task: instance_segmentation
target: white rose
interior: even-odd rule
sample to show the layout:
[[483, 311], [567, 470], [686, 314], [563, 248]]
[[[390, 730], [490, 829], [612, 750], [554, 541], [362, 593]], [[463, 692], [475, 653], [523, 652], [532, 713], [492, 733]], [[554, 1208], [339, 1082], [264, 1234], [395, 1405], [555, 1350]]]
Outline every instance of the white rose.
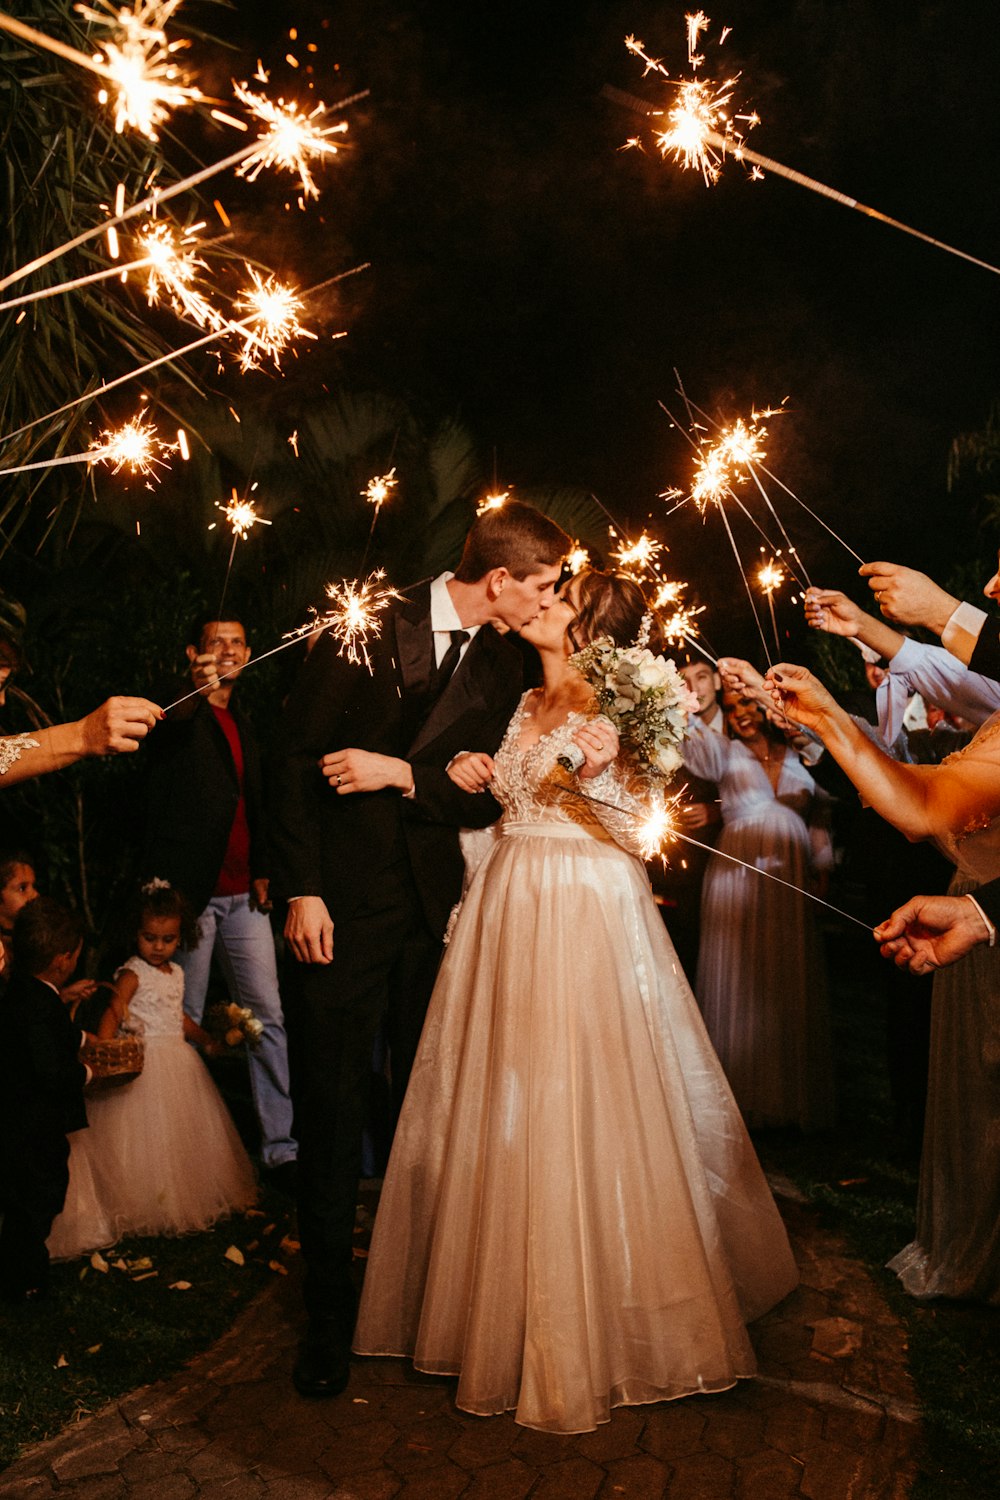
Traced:
[[666, 777], [672, 776], [680, 767], [682, 763], [682, 757], [676, 748], [671, 745], [658, 745], [652, 757], [652, 764]]

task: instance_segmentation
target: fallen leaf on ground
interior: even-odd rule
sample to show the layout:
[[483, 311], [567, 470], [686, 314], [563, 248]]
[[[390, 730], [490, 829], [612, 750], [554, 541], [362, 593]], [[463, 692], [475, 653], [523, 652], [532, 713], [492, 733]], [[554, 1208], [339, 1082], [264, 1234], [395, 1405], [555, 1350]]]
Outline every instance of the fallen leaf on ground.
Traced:
[[96, 1270], [103, 1273], [107, 1273], [109, 1269], [108, 1263], [98, 1251], [94, 1251], [90, 1258], [90, 1265]]
[[269, 1269], [282, 1275], [287, 1275], [288, 1273], [287, 1269], [280, 1261], [272, 1260], [268, 1262]]
[[100, 1351], [103, 1346], [100, 1342], [86, 1349], [87, 1354], [92, 1355]]
[[185, 1291], [186, 1290], [191, 1289], [192, 1284], [187, 1281], [181, 1280], [168, 1285], [168, 1289]]
[[153, 1263], [150, 1257], [146, 1256], [125, 1261], [125, 1266], [128, 1271], [132, 1272], [148, 1270], [152, 1268]]
[[158, 1271], [152, 1270], [131, 1277], [132, 1281], [136, 1283], [144, 1281], [147, 1279], [158, 1277]]
[[300, 1241], [289, 1236], [284, 1236], [280, 1242], [279, 1248], [287, 1253], [297, 1253], [300, 1248]]
[[224, 1258], [239, 1266], [245, 1265], [245, 1257], [238, 1247], [231, 1245], [224, 1254]]
[[55, 1364], [54, 1368], [59, 1369], [68, 1367], [69, 1362], [67, 1358], [64, 1354], [60, 1354]]

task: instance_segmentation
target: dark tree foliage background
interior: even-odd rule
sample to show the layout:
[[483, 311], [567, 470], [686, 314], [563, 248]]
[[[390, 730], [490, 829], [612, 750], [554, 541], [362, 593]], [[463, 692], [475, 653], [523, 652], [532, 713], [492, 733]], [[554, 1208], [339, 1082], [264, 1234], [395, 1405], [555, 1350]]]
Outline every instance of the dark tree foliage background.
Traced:
[[[208, 219], [218, 279], [233, 288], [238, 258], [252, 258], [308, 289], [366, 262], [368, 268], [310, 297], [305, 321], [319, 333], [273, 372], [244, 375], [203, 355], [65, 423], [33, 430], [31, 456], [74, 450], [81, 436], [134, 411], [141, 393], [164, 431], [183, 421], [195, 451], [152, 491], [141, 480], [56, 469], [38, 486], [0, 478], [0, 587], [26, 611], [26, 669], [5, 712], [6, 729], [83, 713], [111, 691], [149, 692], [180, 669], [190, 619], [220, 602], [244, 615], [259, 654], [301, 620], [326, 580], [358, 573], [371, 517], [359, 495], [370, 475], [396, 464], [400, 499], [383, 513], [368, 558], [404, 585], [452, 560], [477, 496], [492, 479], [549, 508], [598, 553], [607, 545], [605, 508], [626, 526], [652, 525], [669, 545], [668, 568], [707, 609], [704, 632], [718, 650], [756, 650], [742, 583], [717, 517], [682, 511], [663, 525], [659, 491], [688, 482], [690, 449], [657, 404], [679, 411], [674, 369], [695, 401], [722, 419], [789, 397], [787, 414], [771, 422], [769, 465], [861, 555], [906, 561], [971, 591], [995, 543], [998, 278], [771, 176], [753, 185], [732, 161], [714, 189], [656, 156], [618, 148], [643, 125], [604, 86], [656, 102], [661, 92], [622, 45], [630, 32], [679, 71], [684, 64], [683, 8], [640, 0], [471, 6], [418, 0], [302, 0], [294, 7], [193, 0], [181, 10], [203, 90], [221, 97], [263, 57], [276, 93], [336, 100], [369, 89], [350, 114], [349, 146], [321, 175], [322, 198], [300, 211], [291, 179], [265, 174], [252, 186], [225, 174], [177, 214]], [[763, 118], [751, 141], [759, 150], [990, 262], [1000, 261], [995, 85], [999, 46], [992, 4], [876, 6], [855, 0], [733, 0], [713, 15], [706, 69], [743, 72], [741, 87]], [[174, 177], [232, 150], [232, 135], [200, 115], [177, 116], [156, 149], [112, 133], [94, 103], [94, 80], [0, 39], [6, 214], [0, 245], [3, 270], [90, 222], [121, 179], [132, 193], [157, 154]], [[43, 303], [20, 325], [0, 313], [0, 405], [5, 431], [193, 334], [134, 292], [109, 289]], [[141, 802], [141, 755], [3, 794], [4, 836], [33, 842], [56, 888], [84, 901], [99, 930], [125, 879]], [[854, 559], [788, 499], [779, 508], [815, 581], [857, 590]], [[294, 651], [249, 671], [239, 690], [267, 738]], [[231, 548], [214, 503], [250, 488], [271, 525]], [[22, 0], [17, 12], [44, 29], [79, 32], [69, 1]], [[777, 605], [790, 656], [808, 650], [795, 609]], [[97, 243], [51, 274], [77, 274], [96, 265]], [[22, 441], [0, 446], [0, 465], [25, 460]], [[722, 23], [734, 28], [721, 53], [713, 44]]]

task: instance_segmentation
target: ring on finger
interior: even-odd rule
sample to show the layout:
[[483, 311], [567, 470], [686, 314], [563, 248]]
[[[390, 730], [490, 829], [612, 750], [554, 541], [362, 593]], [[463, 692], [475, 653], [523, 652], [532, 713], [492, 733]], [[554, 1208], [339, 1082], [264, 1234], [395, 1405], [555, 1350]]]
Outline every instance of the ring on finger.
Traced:
[[342, 778], [341, 773], [336, 773], [334, 783], [337, 788], [341, 787]]

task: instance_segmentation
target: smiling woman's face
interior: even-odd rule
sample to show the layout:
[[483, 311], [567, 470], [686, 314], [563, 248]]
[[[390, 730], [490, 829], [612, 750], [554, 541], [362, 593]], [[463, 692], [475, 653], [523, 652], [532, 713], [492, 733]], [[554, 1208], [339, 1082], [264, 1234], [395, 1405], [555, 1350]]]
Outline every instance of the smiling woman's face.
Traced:
[[763, 722], [763, 713], [754, 701], [737, 692], [728, 690], [723, 694], [722, 705], [728, 729], [736, 737], [743, 740], [755, 737], [760, 732]]

